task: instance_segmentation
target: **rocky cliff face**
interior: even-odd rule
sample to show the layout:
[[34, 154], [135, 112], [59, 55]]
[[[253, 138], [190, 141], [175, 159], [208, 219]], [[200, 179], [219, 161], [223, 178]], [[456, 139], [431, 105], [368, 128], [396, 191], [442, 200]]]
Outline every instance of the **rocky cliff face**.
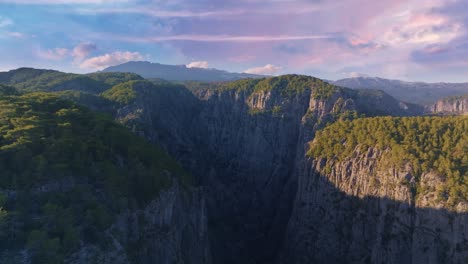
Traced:
[[[177, 90], [178, 96], [167, 96], [173, 91], [143, 87], [137, 88], [137, 97], [134, 102], [118, 110], [117, 118], [136, 130], [140, 134], [162, 145], [191, 171], [206, 190], [211, 247], [214, 263], [270, 263], [276, 260], [283, 243], [284, 234], [292, 209], [297, 186], [298, 165], [304, 161], [307, 143], [312, 139], [316, 130], [337, 119], [362, 113], [370, 115], [381, 114], [412, 114], [408, 109], [401, 105], [396, 100], [384, 103], [374, 103], [375, 107], [369, 107], [369, 102], [386, 101], [379, 96], [374, 98], [372, 94], [363, 95], [348, 89], [336, 89], [325, 95], [319, 93], [320, 82], [304, 86], [312, 78], [291, 75], [287, 82], [280, 78], [281, 84], [296, 82], [305, 89], [291, 90], [289, 86], [273, 86], [268, 89], [258, 89], [262, 82], [254, 81], [242, 89], [242, 83], [223, 89], [202, 89], [194, 92], [195, 96], [188, 94], [183, 89]], [[142, 128], [137, 124], [147, 124]]]
[[[465, 263], [468, 257], [467, 237], [468, 205], [465, 201], [460, 203], [451, 211], [443, 209], [448, 207], [436, 200], [434, 192], [427, 192], [422, 195], [415, 196], [414, 192], [415, 176], [411, 174], [410, 167], [395, 169], [377, 170], [382, 152], [372, 148], [364, 153], [355, 152], [353, 157], [341, 162], [307, 159], [301, 165], [302, 169], [299, 175], [298, 191], [294, 204], [294, 209], [290, 220], [281, 263]], [[425, 187], [435, 190], [439, 183], [444, 180], [444, 176], [431, 172], [424, 172], [421, 177], [421, 184]], [[325, 172], [324, 167], [332, 167], [331, 171]]]
[[81, 264], [90, 263], [119, 264], [140, 263], [144, 264], [159, 263], [167, 264], [174, 263], [187, 263], [200, 264], [211, 263], [211, 255], [208, 238], [207, 225], [206, 203], [201, 190], [193, 189], [187, 190], [175, 183], [170, 189], [161, 192], [158, 198], [149, 203], [146, 207], [140, 210], [128, 210], [117, 217], [114, 223], [106, 232], [107, 247], [99, 247], [92, 245], [84, 245], [66, 260], [66, 263]]
[[[161, 149], [136, 136], [107, 116], [97, 114], [53, 94], [43, 93], [20, 95], [5, 87], [0, 87], [0, 120], [1, 126], [0, 135], [0, 263], [73, 263], [77, 264], [94, 263], [115, 263], [119, 264], [140, 263], [189, 263], [200, 264], [211, 263], [206, 202], [202, 189], [193, 186], [190, 175], [173, 159]], [[34, 120], [34, 125], [29, 124], [24, 120]]]
[[[207, 264], [212, 263], [208, 234], [206, 201], [200, 189], [186, 189], [175, 182], [170, 189], [162, 191], [157, 198], [152, 201], [144, 208], [136, 210], [130, 208], [114, 219], [113, 224], [104, 232], [105, 236], [98, 239], [107, 241], [104, 243], [88, 243], [82, 242], [79, 248], [65, 259], [63, 263], [78, 264], [98, 263], [103, 264], [121, 264], [140, 263], [145, 264], [160, 263], [167, 264], [176, 263]], [[0, 256], [1, 263], [19, 263], [24, 264], [37, 263], [37, 259], [33, 262], [30, 250], [26, 249], [20, 251], [3, 252]], [[40, 189], [44, 192], [59, 191], [59, 189], [44, 186]]]
[[466, 96], [461, 96], [442, 99], [438, 101], [434, 104], [428, 107], [428, 111], [434, 113], [438, 114], [459, 115], [468, 115], [468, 95], [464, 95]]

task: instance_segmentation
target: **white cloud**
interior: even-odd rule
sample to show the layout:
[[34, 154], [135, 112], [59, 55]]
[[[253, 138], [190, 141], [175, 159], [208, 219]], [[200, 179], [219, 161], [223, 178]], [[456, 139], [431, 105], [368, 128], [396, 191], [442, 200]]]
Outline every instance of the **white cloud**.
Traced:
[[207, 61], [196, 61], [192, 62], [186, 65], [187, 68], [202, 68], [207, 69], [209, 65]]
[[54, 48], [56, 49], [39, 50], [37, 54], [38, 54], [39, 57], [49, 60], [61, 60], [65, 58], [69, 53], [69, 50], [65, 48]]
[[72, 56], [76, 58], [81, 60], [87, 57], [89, 54], [97, 49], [96, 44], [92, 43], [80, 43], [79, 45], [75, 46], [72, 52]]
[[13, 21], [11, 19], [4, 17], [0, 16], [0, 27], [5, 27], [13, 24]]
[[107, 67], [116, 65], [135, 60], [142, 60], [143, 56], [138, 52], [120, 51], [116, 51], [118, 52], [109, 53], [99, 56], [89, 58], [85, 60], [80, 64], [80, 68], [93, 69], [102, 69]]
[[439, 43], [445, 43], [457, 37], [464, 32], [461, 24], [449, 16], [437, 13], [433, 11], [439, 7], [444, 2], [450, 2], [436, 0], [434, 1], [414, 1], [409, 4], [410, 8], [406, 5], [402, 6], [403, 10], [396, 15], [378, 17], [373, 23], [367, 25], [367, 29], [362, 32], [365, 35], [374, 37], [374, 42], [382, 43], [385, 46], [393, 48], [400, 48], [405, 45], [412, 46], [416, 46]]
[[276, 66], [271, 64], [267, 64], [266, 66], [260, 67], [251, 68], [244, 71], [244, 73], [257, 74], [272, 74], [276, 73], [282, 69], [282, 67]]

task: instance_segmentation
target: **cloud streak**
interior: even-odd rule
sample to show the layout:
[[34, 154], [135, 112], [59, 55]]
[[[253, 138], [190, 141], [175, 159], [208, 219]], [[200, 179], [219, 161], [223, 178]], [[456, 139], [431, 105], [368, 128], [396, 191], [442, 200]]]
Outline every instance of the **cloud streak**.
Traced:
[[307, 40], [328, 39], [332, 39], [335, 37], [328, 35], [263, 35], [247, 36], [239, 35], [241, 36], [227, 35], [184, 35], [157, 36], [153, 37], [136, 37], [122, 36], [112, 35], [98, 34], [97, 37], [103, 37], [107, 39], [111, 38], [115, 40], [121, 41], [132, 42], [150, 42], [148, 43], [155, 42], [180, 41], [209, 42], [269, 42], [284, 41]]
[[282, 4], [278, 1], [275, 5], [270, 3], [269, 9], [264, 6], [259, 6], [247, 8], [244, 6], [240, 5], [236, 7], [226, 8], [222, 8], [211, 10], [200, 10], [196, 11], [192, 10], [179, 10], [175, 11], [171, 10], [164, 10], [163, 8], [152, 5], [135, 7], [116, 8], [116, 7], [99, 8], [95, 9], [83, 8], [73, 11], [73, 12], [77, 11], [84, 14], [135, 14], [161, 18], [188, 18], [197, 17], [201, 18], [206, 17], [218, 17], [222, 18], [228, 16], [253, 15], [251, 14], [260, 15], [285, 14], [286, 13], [291, 15], [306, 14], [322, 11], [328, 9], [330, 9], [336, 5], [335, 3], [318, 5], [309, 3], [293, 4]]

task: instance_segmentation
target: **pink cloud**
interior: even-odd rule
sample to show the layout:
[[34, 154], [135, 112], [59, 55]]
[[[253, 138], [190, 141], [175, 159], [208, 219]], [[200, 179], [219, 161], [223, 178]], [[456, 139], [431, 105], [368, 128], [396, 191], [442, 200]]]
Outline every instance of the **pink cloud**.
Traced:
[[424, 14], [416, 14], [410, 17], [409, 20], [409, 25], [417, 27], [422, 26], [434, 26], [443, 24], [447, 22], [447, 18], [443, 17], [443, 16], [431, 14], [427, 14], [423, 13]]
[[89, 54], [97, 49], [96, 44], [92, 43], [80, 43], [79, 45], [75, 46], [72, 52], [72, 56], [78, 59], [82, 59], [86, 58]]
[[424, 52], [428, 54], [437, 54], [442, 53], [448, 51], [448, 48], [439, 46], [431, 46], [424, 48], [423, 51]]

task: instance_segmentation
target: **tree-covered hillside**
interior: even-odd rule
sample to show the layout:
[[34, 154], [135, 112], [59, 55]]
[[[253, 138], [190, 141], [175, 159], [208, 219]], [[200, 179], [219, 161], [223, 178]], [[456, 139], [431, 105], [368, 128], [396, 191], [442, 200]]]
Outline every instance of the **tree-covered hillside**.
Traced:
[[208, 91], [215, 91], [220, 92], [227, 91], [244, 92], [248, 95], [252, 96], [261, 93], [270, 93], [282, 98], [291, 99], [299, 95], [311, 94], [314, 100], [324, 101], [336, 99], [340, 98], [341, 103], [345, 103], [346, 100], [350, 99], [354, 102], [347, 102], [356, 111], [367, 116], [393, 115], [404, 116], [421, 115], [424, 110], [422, 106], [399, 101], [381, 90], [363, 89], [365, 90], [356, 90], [347, 88], [339, 87], [317, 78], [303, 75], [290, 74], [275, 77], [271, 77], [260, 79], [245, 79], [229, 82], [208, 83], [198, 82], [185, 82], [184, 85], [190, 90], [201, 97]]
[[314, 97], [319, 98], [325, 98], [332, 95], [339, 88], [320, 79], [308, 76], [290, 74], [292, 75], [286, 75], [275, 77], [271, 77], [259, 79], [245, 79], [228, 82], [207, 83], [199, 82], [185, 82], [184, 84], [193, 91], [206, 90], [219, 90], [223, 91], [226, 90], [247, 91], [252, 93], [266, 91], [280, 91], [282, 96], [293, 96], [304, 91], [304, 90], [313, 88], [314, 92]]
[[16, 88], [20, 91], [30, 92], [33, 91], [59, 91], [68, 90], [83, 91], [93, 93], [100, 93], [111, 87], [120, 83], [132, 80], [142, 80], [143, 78], [135, 74], [129, 73], [106, 73], [76, 74], [66, 73], [50, 70], [42, 70], [30, 68], [22, 68], [6, 72], [0, 72], [0, 83], [12, 86]]
[[[339, 121], [318, 132], [315, 139], [311, 144], [308, 154], [318, 159], [323, 158], [330, 160], [341, 161], [355, 157], [357, 151], [364, 154], [370, 148], [375, 148], [384, 152], [379, 164], [381, 169], [392, 167], [399, 168], [410, 164], [413, 173], [418, 181], [422, 173], [433, 172], [439, 173], [445, 177], [444, 184], [438, 187], [438, 197], [453, 205], [459, 202], [468, 200], [468, 117], [414, 117], [410, 118], [382, 117], [357, 119], [353, 121]], [[418, 188], [417, 192], [425, 192]], [[329, 171], [333, 168], [325, 168]]]
[[108, 116], [94, 113], [69, 101], [63, 100], [56, 95], [48, 93], [33, 93], [22, 95], [16, 95], [11, 88], [0, 86], [0, 263], [10, 263], [19, 250], [26, 249], [33, 263], [60, 263], [83, 243], [101, 245], [110, 243], [103, 234], [118, 214], [126, 210], [140, 208], [158, 196], [159, 191], [170, 186], [172, 177], [179, 177], [183, 183], [188, 184], [188, 177], [177, 163], [159, 148], [134, 135], [124, 127], [115, 123]]

